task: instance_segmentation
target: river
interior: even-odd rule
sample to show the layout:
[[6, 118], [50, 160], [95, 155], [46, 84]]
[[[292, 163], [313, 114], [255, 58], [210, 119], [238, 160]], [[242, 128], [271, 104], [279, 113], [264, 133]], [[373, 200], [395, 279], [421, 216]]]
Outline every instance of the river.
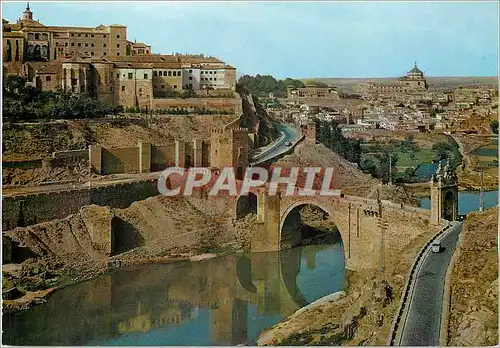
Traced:
[[[473, 211], [479, 211], [480, 205], [480, 196], [479, 192], [475, 191], [467, 191], [463, 192], [458, 192], [458, 215], [464, 215]], [[485, 191], [484, 194], [484, 208], [487, 209], [492, 207], [498, 204], [498, 191]], [[425, 209], [430, 209], [430, 197], [423, 197], [420, 201], [421, 207]]]
[[133, 270], [122, 270], [56, 291], [45, 304], [20, 312], [3, 316], [3, 343], [11, 345], [220, 345], [253, 344], [261, 331], [277, 323], [300, 308], [324, 296], [344, 289], [344, 257], [342, 243], [299, 247], [279, 252], [246, 254], [240, 253], [194, 263], [186, 262], [144, 266]]

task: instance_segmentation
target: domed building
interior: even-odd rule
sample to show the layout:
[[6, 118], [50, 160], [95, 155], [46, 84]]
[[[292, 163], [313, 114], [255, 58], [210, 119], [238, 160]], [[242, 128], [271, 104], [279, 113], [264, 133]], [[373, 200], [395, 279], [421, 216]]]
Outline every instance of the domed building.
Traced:
[[410, 87], [410, 90], [427, 90], [428, 88], [427, 82], [424, 75], [423, 71], [421, 71], [418, 67], [416, 61], [414, 65], [414, 66], [411, 70], [407, 72], [406, 76], [403, 77], [399, 79], [399, 82], [405, 85]]
[[403, 76], [394, 81], [387, 83], [379, 83], [369, 82], [367, 85], [365, 90], [368, 95], [373, 96], [385, 97], [390, 99], [396, 96], [400, 96], [401, 97], [410, 94], [421, 94], [427, 91], [428, 85], [423, 72], [418, 67], [415, 61], [414, 67]]

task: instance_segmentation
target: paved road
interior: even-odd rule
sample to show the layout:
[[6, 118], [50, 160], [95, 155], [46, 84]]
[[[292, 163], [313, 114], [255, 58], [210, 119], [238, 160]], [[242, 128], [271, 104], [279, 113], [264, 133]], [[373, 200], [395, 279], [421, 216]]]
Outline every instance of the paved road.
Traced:
[[452, 226], [440, 239], [443, 250], [441, 253], [433, 253], [429, 250], [424, 256], [421, 261], [421, 268], [419, 268], [414, 286], [414, 291], [410, 298], [410, 305], [406, 321], [403, 325], [401, 340], [398, 345], [407, 346], [438, 346], [439, 342], [444, 284], [445, 277], [449, 263], [455, 249], [462, 226], [463, 222], [454, 222]]
[[301, 134], [299, 130], [288, 125], [280, 123], [275, 124], [282, 136], [278, 142], [267, 150], [261, 153], [254, 157], [255, 158], [252, 162], [252, 164], [262, 163], [268, 161], [278, 155], [290, 149], [290, 146], [286, 146], [285, 144], [288, 140], [293, 144], [301, 138]]

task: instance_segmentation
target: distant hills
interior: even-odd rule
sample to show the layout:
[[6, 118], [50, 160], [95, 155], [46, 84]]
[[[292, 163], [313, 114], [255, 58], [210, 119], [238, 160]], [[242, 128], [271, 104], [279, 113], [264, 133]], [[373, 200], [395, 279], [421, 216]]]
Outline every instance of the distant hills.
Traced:
[[[458, 76], [448, 77], [431, 77], [426, 77], [431, 90], [452, 89], [462, 86], [498, 85], [498, 77], [462, 77]], [[299, 79], [302, 81], [308, 81], [312, 80], [325, 83], [343, 90], [351, 90], [352, 92], [354, 86], [369, 82], [382, 83], [390, 83], [396, 81], [397, 77], [391, 78], [311, 78]]]

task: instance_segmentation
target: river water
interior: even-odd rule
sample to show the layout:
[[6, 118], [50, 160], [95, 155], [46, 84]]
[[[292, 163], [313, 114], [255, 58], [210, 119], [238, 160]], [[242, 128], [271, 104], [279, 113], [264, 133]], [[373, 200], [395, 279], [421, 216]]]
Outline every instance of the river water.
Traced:
[[[479, 211], [480, 205], [480, 196], [479, 192], [475, 191], [468, 191], [464, 192], [458, 192], [458, 215], [464, 215], [473, 211]], [[488, 191], [484, 193], [484, 208], [487, 209], [492, 207], [498, 204], [498, 191]], [[430, 197], [425, 197], [420, 200], [420, 204], [422, 208], [426, 209], [430, 209]]]
[[47, 303], [25, 311], [3, 316], [3, 343], [11, 345], [234, 345], [242, 343], [252, 344], [261, 331], [275, 324], [298, 309], [324, 296], [344, 289], [344, 257], [342, 243], [326, 245], [311, 245], [273, 253], [235, 254], [194, 263], [186, 262], [146, 266], [133, 270], [122, 270], [57, 291], [49, 298]]

